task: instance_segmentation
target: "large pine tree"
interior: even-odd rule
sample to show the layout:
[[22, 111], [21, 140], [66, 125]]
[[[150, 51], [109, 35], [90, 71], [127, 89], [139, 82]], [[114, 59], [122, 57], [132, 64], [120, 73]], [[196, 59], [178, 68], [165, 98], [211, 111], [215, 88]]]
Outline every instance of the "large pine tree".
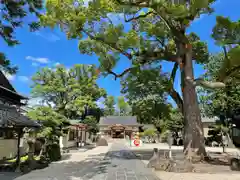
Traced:
[[[162, 61], [166, 61], [174, 63], [171, 79], [169, 82], [169, 91], [183, 113], [184, 117], [184, 148], [190, 147], [188, 150], [194, 151], [200, 155], [206, 155], [204, 143], [204, 136], [200, 112], [198, 105], [195, 87], [198, 85], [206, 86], [211, 88], [222, 87], [223, 83], [210, 83], [206, 82], [201, 79], [195, 79], [193, 71], [193, 59], [198, 63], [203, 63], [208, 60], [208, 56], [207, 45], [200, 41], [199, 37], [193, 33], [187, 35], [186, 31], [190, 24], [201, 15], [213, 12], [213, 9], [209, 6], [216, 0], [192, 0], [186, 1], [152, 0], [95, 0], [91, 1], [87, 4], [82, 1], [74, 0], [48, 0], [46, 14], [41, 17], [43, 25], [52, 27], [59, 26], [67, 34], [68, 38], [80, 39], [79, 48], [81, 53], [92, 55], [94, 52], [99, 58], [100, 64], [100, 69], [106, 73], [111, 74], [118, 78], [123, 76], [130, 71], [137, 75], [139, 70], [143, 65], [152, 64], [156, 66]], [[118, 74], [112, 71], [120, 58], [127, 59], [131, 62], [131, 67]], [[173, 85], [174, 79], [178, 68], [180, 69], [181, 79], [181, 86], [183, 98], [174, 90]]]

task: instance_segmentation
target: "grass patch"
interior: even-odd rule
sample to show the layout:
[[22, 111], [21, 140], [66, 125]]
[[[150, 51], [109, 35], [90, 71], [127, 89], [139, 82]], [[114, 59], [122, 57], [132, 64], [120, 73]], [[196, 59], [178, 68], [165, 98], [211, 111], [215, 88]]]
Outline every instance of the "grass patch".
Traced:
[[[26, 161], [28, 159], [28, 155], [24, 156], [23, 155], [20, 159], [20, 161], [21, 163]], [[7, 160], [7, 162], [14, 163], [16, 162], [17, 158], [12, 158], [14, 159]], [[40, 160], [40, 156], [34, 156], [34, 160]]]

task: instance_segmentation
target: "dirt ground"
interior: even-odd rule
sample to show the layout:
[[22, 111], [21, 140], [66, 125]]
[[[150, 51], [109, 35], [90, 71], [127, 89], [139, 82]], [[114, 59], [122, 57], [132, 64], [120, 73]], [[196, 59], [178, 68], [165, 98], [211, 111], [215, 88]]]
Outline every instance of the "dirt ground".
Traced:
[[[238, 174], [240, 177], [240, 171], [232, 171], [230, 168], [230, 158], [233, 156], [230, 154], [224, 153], [226, 154], [215, 152], [217, 153], [212, 152], [208, 154], [211, 158], [212, 159], [206, 162], [201, 162], [193, 164], [194, 166], [194, 172], [192, 173], [199, 173], [218, 174]], [[151, 150], [139, 150], [134, 152], [146, 165], [152, 156], [153, 152], [152, 150]], [[173, 150], [172, 153], [173, 159], [181, 160], [185, 159], [181, 150]], [[161, 151], [160, 150], [160, 154], [164, 155], [165, 151], [165, 150]]]

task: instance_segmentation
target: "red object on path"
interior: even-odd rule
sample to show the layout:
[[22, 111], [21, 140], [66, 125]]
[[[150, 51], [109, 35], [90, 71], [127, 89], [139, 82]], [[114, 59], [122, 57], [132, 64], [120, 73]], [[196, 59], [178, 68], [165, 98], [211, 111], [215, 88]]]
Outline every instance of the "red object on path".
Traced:
[[140, 144], [140, 141], [137, 139], [134, 140], [134, 145], [137, 146], [141, 145]]

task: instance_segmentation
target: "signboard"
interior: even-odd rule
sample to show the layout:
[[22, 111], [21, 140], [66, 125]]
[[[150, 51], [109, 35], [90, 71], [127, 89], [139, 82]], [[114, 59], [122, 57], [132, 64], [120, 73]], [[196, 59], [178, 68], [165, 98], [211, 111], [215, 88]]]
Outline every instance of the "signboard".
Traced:
[[140, 141], [141, 140], [135, 139], [133, 143], [134, 143], [135, 146], [139, 146], [140, 145]]
[[142, 140], [138, 139], [133, 139], [135, 140], [131, 140], [131, 146], [133, 146], [137, 147], [142, 146]]

